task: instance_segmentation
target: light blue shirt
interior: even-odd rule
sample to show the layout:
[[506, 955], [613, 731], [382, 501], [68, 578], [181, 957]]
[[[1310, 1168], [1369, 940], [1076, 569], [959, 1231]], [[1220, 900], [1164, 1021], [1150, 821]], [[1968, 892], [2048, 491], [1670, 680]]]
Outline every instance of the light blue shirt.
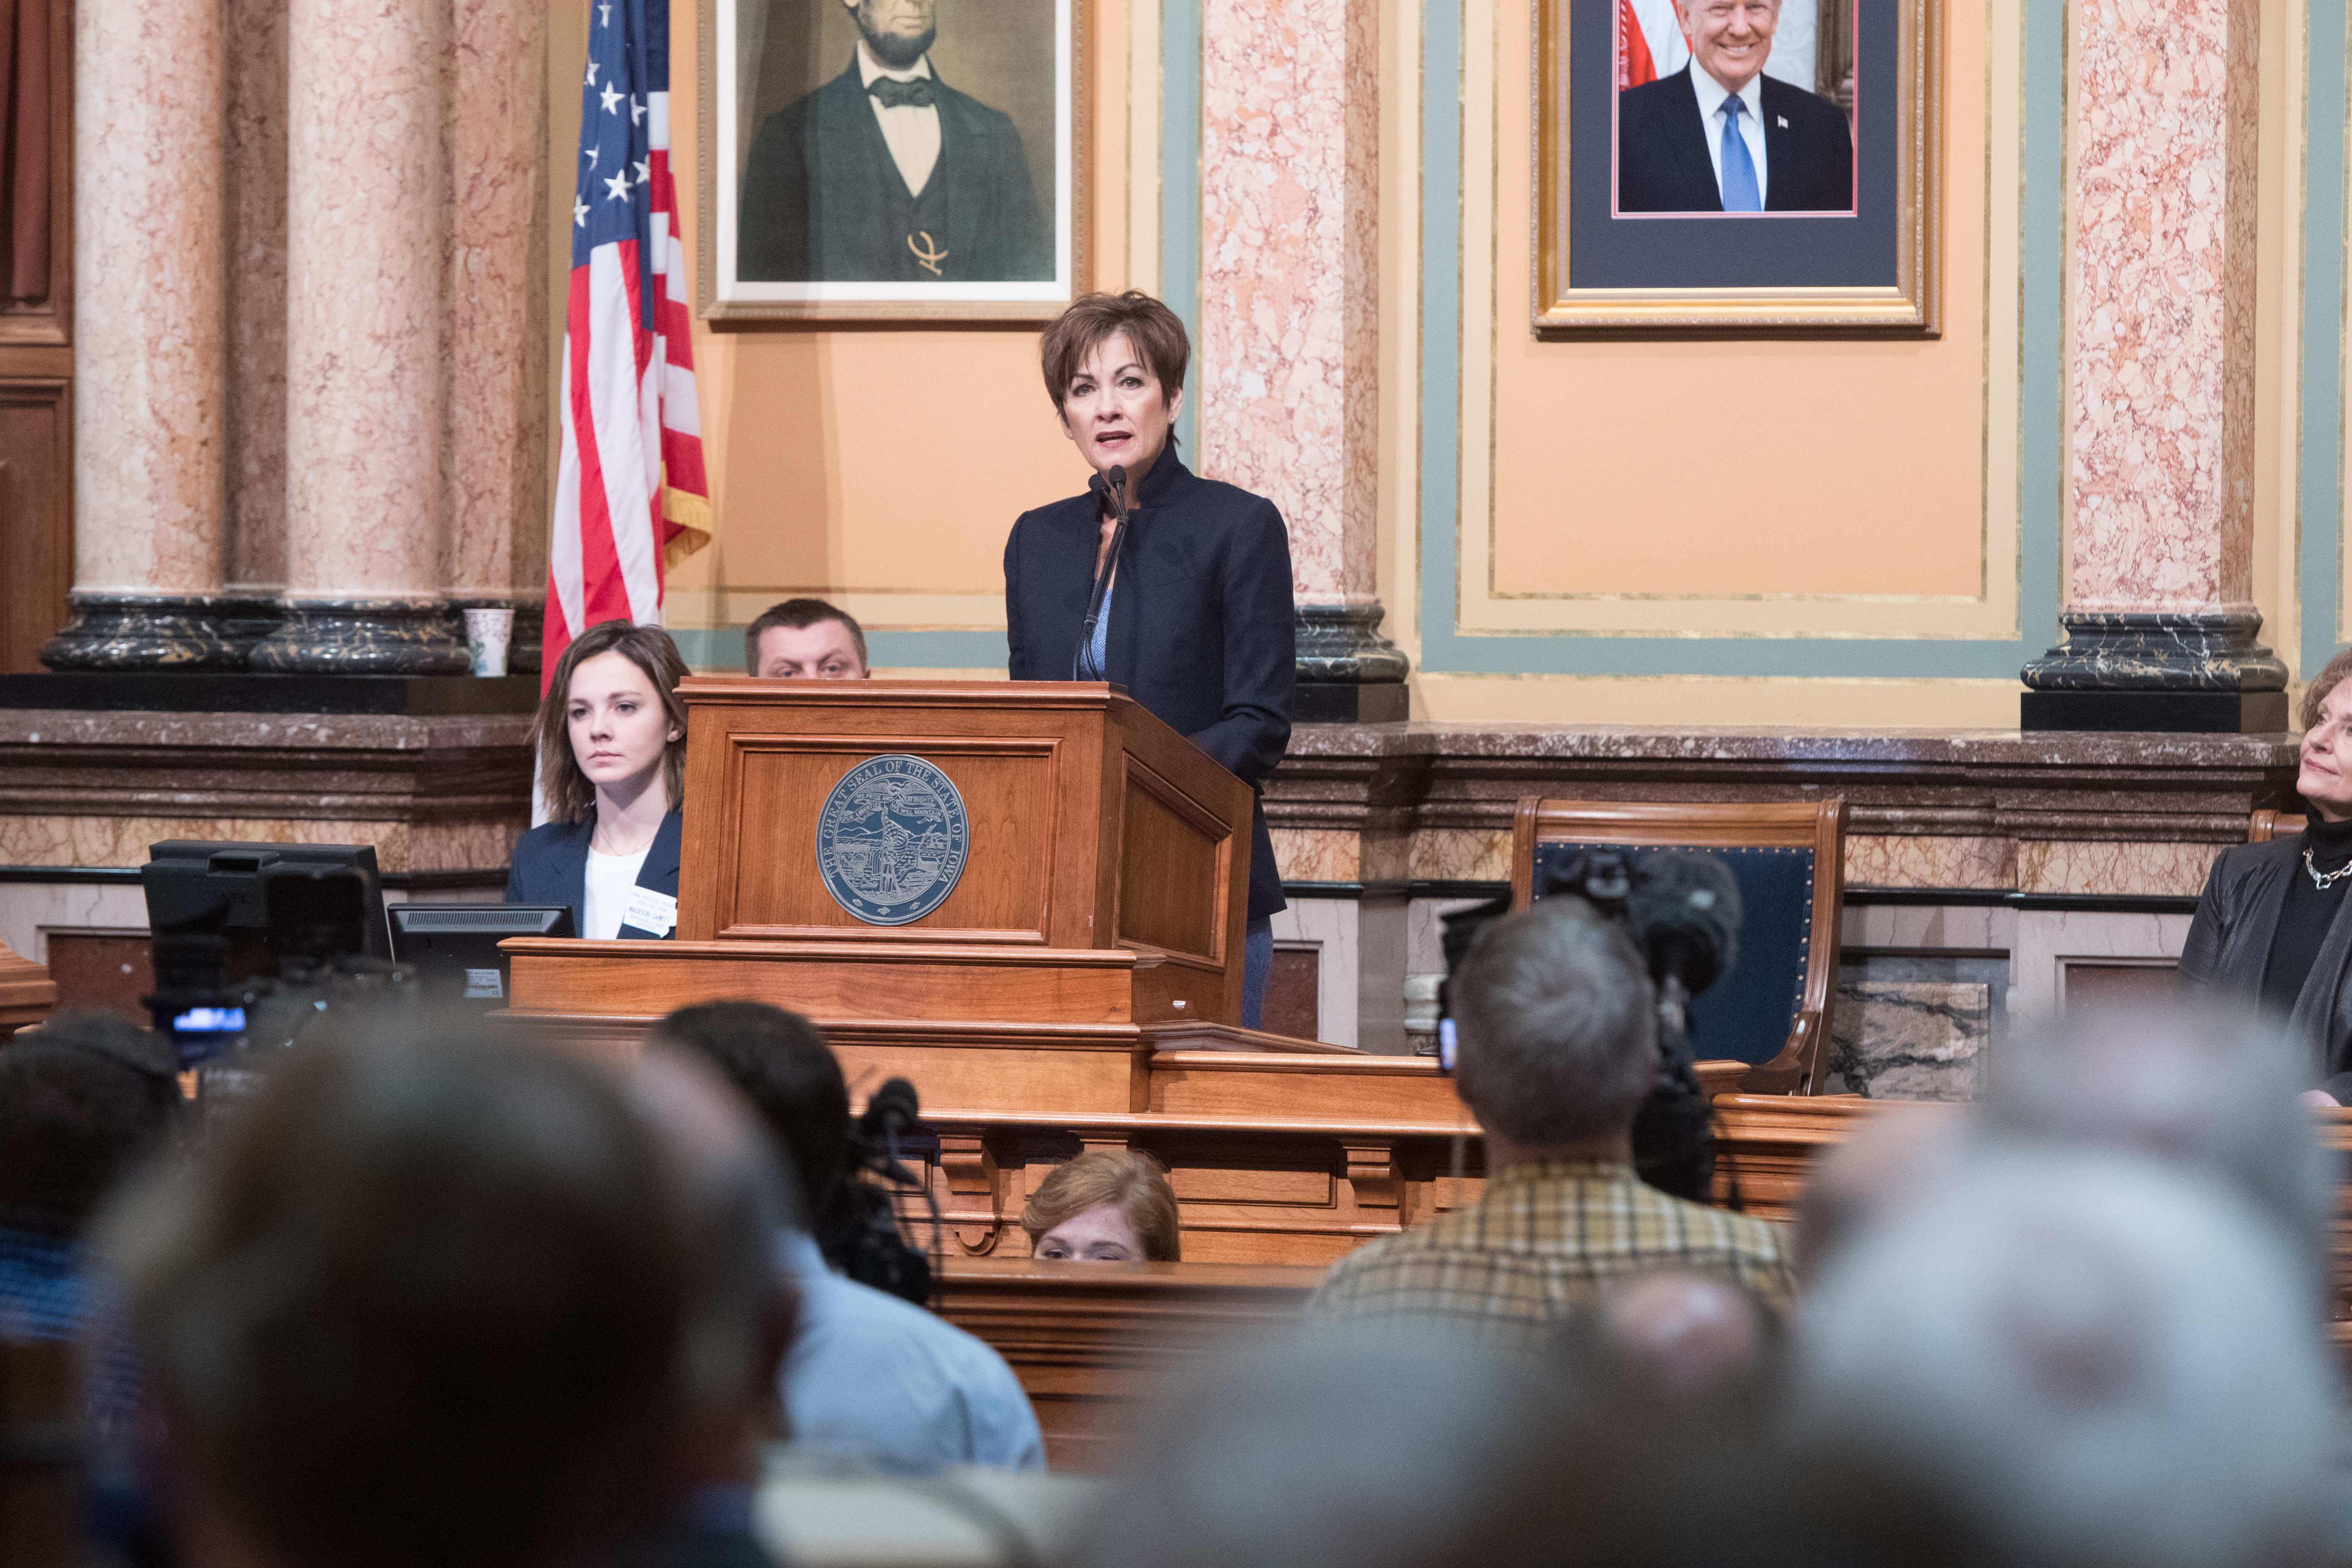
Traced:
[[793, 1443], [858, 1458], [895, 1472], [927, 1473], [950, 1465], [974, 1464], [1017, 1469], [1043, 1469], [1046, 1459], [1040, 1427], [1024, 1391], [1005, 1361], [984, 1342], [914, 1304], [831, 1272], [812, 1237], [788, 1231], [779, 1237], [779, 1259], [800, 1293], [800, 1322], [780, 1378]]
[[1106, 586], [1100, 612], [1090, 643], [1082, 654], [1077, 679], [1087, 680], [1108, 680], [1108, 660], [1107, 646], [1110, 626], [1112, 603], [1116, 589], [1115, 581]]

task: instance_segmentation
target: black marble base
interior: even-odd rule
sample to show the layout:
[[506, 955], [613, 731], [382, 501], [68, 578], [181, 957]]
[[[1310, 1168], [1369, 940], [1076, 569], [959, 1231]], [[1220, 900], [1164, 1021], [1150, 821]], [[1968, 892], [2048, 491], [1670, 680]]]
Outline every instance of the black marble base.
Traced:
[[2285, 665], [2256, 639], [2262, 617], [2250, 608], [2189, 612], [2066, 612], [2060, 616], [2066, 641], [2027, 664], [2020, 674], [2026, 687], [2043, 691], [2202, 692], [2215, 694], [2283, 691], [2288, 679]]
[[259, 672], [345, 676], [465, 676], [470, 672], [470, 658], [460, 617], [444, 603], [390, 599], [297, 600], [286, 604], [283, 624], [252, 648], [247, 668]]
[[1409, 718], [1409, 689], [1402, 682], [1372, 684], [1347, 681], [1331, 681], [1301, 679], [1297, 682], [1293, 715], [1295, 722], [1402, 722]]
[[135, 672], [0, 674], [0, 709], [202, 713], [289, 713], [443, 717], [521, 713], [536, 710], [540, 694], [536, 676], [512, 675], [502, 678]]
[[1308, 680], [1334, 683], [1402, 684], [1410, 671], [1407, 657], [1379, 631], [1385, 613], [1377, 602], [1357, 605], [1299, 604], [1295, 609], [1295, 660], [1302, 685]]
[[2021, 694], [2020, 729], [2028, 731], [2073, 731], [2276, 734], [2289, 728], [2288, 701], [2284, 691], [2105, 690], [2028, 690]]
[[42, 663], [54, 670], [120, 671], [158, 669], [190, 671], [242, 669], [253, 643], [269, 628], [275, 609], [268, 601], [233, 595], [123, 595], [75, 593], [68, 596], [69, 621], [39, 652]]

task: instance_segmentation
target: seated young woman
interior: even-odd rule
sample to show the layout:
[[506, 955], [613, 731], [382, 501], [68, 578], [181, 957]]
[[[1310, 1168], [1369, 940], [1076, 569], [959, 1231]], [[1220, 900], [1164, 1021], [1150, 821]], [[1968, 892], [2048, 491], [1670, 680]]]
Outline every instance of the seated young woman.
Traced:
[[660, 628], [614, 619], [593, 626], [570, 644], [559, 662], [541, 705], [539, 725], [540, 784], [551, 820], [523, 834], [511, 856], [507, 901], [572, 908], [577, 935], [598, 940], [668, 938], [675, 932], [681, 848], [686, 712], [675, 689], [688, 671], [670, 637]]
[[1033, 1256], [1044, 1261], [1181, 1261], [1180, 1213], [1165, 1165], [1149, 1154], [1130, 1150], [1096, 1150], [1082, 1154], [1051, 1171], [1030, 1199], [1020, 1221], [1032, 1240]]

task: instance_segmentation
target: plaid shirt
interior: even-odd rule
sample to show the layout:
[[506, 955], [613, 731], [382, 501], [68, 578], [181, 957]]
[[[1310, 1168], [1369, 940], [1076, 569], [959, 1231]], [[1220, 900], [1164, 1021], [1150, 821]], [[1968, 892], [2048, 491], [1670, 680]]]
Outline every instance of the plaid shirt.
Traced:
[[1630, 1165], [1593, 1161], [1514, 1166], [1491, 1177], [1479, 1202], [1407, 1233], [1367, 1243], [1335, 1264], [1307, 1307], [1311, 1314], [1332, 1317], [1409, 1316], [1476, 1319], [1505, 1337], [1528, 1340], [1593, 1297], [1611, 1279], [1668, 1267], [1717, 1276], [1750, 1290], [1773, 1310], [1785, 1310], [1794, 1292], [1782, 1231], [1771, 1223], [1672, 1197], [1642, 1184]]

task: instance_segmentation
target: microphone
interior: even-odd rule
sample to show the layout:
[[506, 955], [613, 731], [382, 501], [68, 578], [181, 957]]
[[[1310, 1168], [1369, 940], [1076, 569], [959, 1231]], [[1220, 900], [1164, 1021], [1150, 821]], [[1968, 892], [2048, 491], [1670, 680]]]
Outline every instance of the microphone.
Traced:
[[[1109, 551], [1101, 570], [1096, 574], [1079, 643], [1073, 656], [1073, 679], [1085, 679], [1085, 663], [1095, 638], [1106, 597], [1121, 553], [1128, 518], [1125, 487], [1128, 474], [1123, 466], [1115, 465], [1090, 483], [1090, 490], [1106, 487], [1116, 518]], [[1108, 679], [1108, 668], [1096, 672], [1098, 679]]]
[[1627, 902], [1627, 919], [1634, 940], [1646, 957], [1665, 1005], [1679, 1010], [1683, 1003], [1706, 989], [1735, 964], [1742, 907], [1736, 878], [1727, 865], [1716, 856], [1688, 851], [1664, 851], [1645, 858], [1642, 876]]
[[897, 1140], [917, 1123], [920, 1113], [917, 1089], [903, 1077], [885, 1080], [870, 1096], [857, 1124], [861, 1142], [872, 1164], [878, 1172], [907, 1185], [917, 1185], [916, 1178], [898, 1162]]

